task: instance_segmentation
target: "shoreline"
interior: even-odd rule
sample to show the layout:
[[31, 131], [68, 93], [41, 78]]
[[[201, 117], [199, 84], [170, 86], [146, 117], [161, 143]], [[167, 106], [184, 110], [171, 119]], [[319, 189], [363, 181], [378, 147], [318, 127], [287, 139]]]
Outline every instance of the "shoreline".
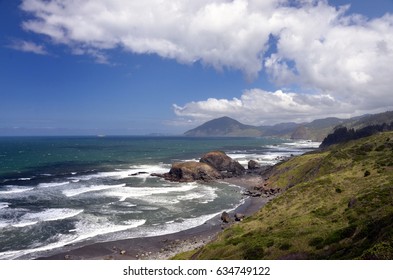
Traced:
[[[160, 260], [169, 259], [179, 253], [192, 250], [199, 248], [213, 240], [219, 233], [232, 224], [224, 224], [221, 220], [219, 214], [203, 224], [193, 228], [178, 232], [159, 236], [143, 237], [97, 243], [84, 246], [48, 256], [38, 258], [38, 260], [140, 260]], [[264, 197], [252, 197], [250, 196], [246, 198], [244, 203], [229, 213], [233, 217], [234, 213], [242, 213], [247, 217], [255, 213], [269, 201], [273, 198], [273, 196], [268, 198]], [[252, 191], [255, 186], [261, 186], [264, 182], [263, 175], [257, 174], [246, 174], [242, 176], [225, 179], [221, 181], [231, 184], [237, 185], [243, 188], [247, 191]]]

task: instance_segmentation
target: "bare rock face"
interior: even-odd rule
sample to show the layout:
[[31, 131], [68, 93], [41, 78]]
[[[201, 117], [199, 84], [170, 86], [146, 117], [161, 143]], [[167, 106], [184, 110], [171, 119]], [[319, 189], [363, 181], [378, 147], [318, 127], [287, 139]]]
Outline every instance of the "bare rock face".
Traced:
[[200, 180], [204, 181], [208, 181], [222, 178], [221, 177], [221, 174], [215, 169], [209, 165], [204, 163], [196, 162], [180, 162], [176, 163], [173, 163], [169, 173], [163, 174], [163, 177], [168, 180], [182, 182], [188, 182]]
[[251, 170], [255, 170], [261, 168], [261, 165], [257, 162], [254, 160], [250, 160], [248, 163], [248, 169]]
[[241, 213], [235, 213], [234, 218], [235, 216], [235, 221], [242, 221], [245, 217], [245, 215]]
[[189, 161], [191, 162], [181, 162], [173, 163], [169, 172], [162, 174], [154, 173], [150, 175], [163, 178], [167, 180], [181, 182], [204, 181], [208, 181], [225, 178], [239, 176], [245, 174], [245, 168], [238, 162], [234, 160], [221, 151], [214, 151], [206, 154], [201, 158], [199, 162]]
[[238, 162], [234, 160], [221, 151], [213, 151], [203, 155], [201, 159], [200, 158], [200, 163], [205, 163], [211, 166], [217, 170], [221, 172], [221, 174], [225, 177], [230, 177], [243, 175], [245, 172], [245, 168]]
[[224, 211], [221, 215], [221, 221], [225, 223], [229, 223], [233, 221], [232, 220], [229, 214], [228, 213]]

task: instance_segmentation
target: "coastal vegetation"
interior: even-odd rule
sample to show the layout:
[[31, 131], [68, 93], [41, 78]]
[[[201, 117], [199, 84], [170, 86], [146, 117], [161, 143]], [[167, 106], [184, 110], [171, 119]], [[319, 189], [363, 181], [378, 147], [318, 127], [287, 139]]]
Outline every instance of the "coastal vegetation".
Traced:
[[323, 141], [321, 145], [322, 148], [335, 144], [346, 142], [350, 140], [354, 140], [373, 135], [379, 132], [388, 131], [393, 130], [393, 122], [389, 124], [385, 123], [381, 124], [371, 125], [355, 130], [354, 128], [348, 129], [345, 127], [341, 127], [337, 128], [334, 132], [328, 135]]
[[383, 132], [367, 137], [331, 146], [325, 149], [294, 157], [277, 165], [266, 175], [267, 188], [284, 190], [279, 196], [272, 200], [255, 214], [226, 229], [212, 242], [199, 249], [177, 255], [175, 259], [393, 259], [393, 132]]

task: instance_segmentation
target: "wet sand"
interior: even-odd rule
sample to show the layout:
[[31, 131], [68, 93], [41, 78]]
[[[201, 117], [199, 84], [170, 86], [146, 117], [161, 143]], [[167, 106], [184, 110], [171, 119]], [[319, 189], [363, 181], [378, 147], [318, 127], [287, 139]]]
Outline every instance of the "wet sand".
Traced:
[[[211, 241], [217, 236], [217, 234], [230, 225], [222, 223], [219, 215], [197, 227], [176, 233], [159, 236], [137, 238], [113, 241], [93, 244], [84, 246], [47, 257], [39, 258], [41, 259], [64, 260], [132, 260], [143, 259], [147, 260], [168, 259], [179, 253], [199, 248]], [[232, 217], [236, 213], [242, 213], [247, 217], [258, 211], [264, 205], [274, 197], [267, 198], [262, 196], [260, 197], [247, 197], [245, 203], [229, 213]], [[264, 183], [261, 175], [255, 175], [250, 174], [240, 177], [227, 179], [223, 180], [228, 183], [240, 186], [247, 190], [252, 191], [255, 186], [260, 186]]]

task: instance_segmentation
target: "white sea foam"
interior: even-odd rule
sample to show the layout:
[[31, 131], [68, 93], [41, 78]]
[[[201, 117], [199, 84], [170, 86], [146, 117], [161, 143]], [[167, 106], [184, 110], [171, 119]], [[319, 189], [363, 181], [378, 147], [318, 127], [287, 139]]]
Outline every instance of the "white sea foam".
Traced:
[[140, 210], [145, 211], [155, 211], [160, 209], [159, 207], [145, 206], [141, 206], [137, 208]]
[[116, 171], [110, 172], [103, 172], [96, 174], [95, 178], [108, 178], [119, 179], [123, 179], [129, 177], [130, 175], [131, 170], [127, 169], [127, 170]]
[[124, 202], [112, 202], [101, 206], [99, 210], [95, 210], [98, 214], [107, 215], [111, 215], [114, 217], [118, 217], [124, 214], [125, 215], [129, 216], [131, 214], [139, 214], [144, 212], [139, 209], [137, 211], [137, 205], [129, 206]]
[[86, 186], [80, 188], [63, 190], [62, 192], [65, 196], [70, 197], [76, 196], [79, 195], [90, 192], [95, 192], [110, 189], [117, 188], [121, 188], [126, 186], [126, 184], [120, 184], [116, 185], [94, 185], [86, 187]]
[[203, 196], [199, 201], [199, 203], [205, 204], [211, 202], [215, 200], [218, 196], [215, 189], [211, 187], [206, 187], [202, 189]]
[[[184, 219], [179, 219], [175, 221], [170, 221], [164, 224], [140, 227], [146, 223], [146, 220], [131, 220], [118, 224], [113, 223], [103, 216], [90, 215], [84, 214], [83, 219], [76, 222], [75, 228], [70, 230], [68, 234], [62, 235], [58, 235], [51, 240], [58, 240], [58, 241], [42, 247], [25, 250], [0, 253], [0, 259], [31, 258], [35, 256], [40, 252], [54, 249], [62, 247], [66, 245], [93, 238], [98, 241], [106, 241], [127, 238], [132, 238], [146, 236], [153, 236], [176, 232], [195, 227], [200, 225], [218, 215], [223, 211], [192, 218]], [[195, 191], [196, 193], [200, 192], [204, 194], [209, 194], [214, 188], [199, 185], [196, 183], [184, 184], [186, 185], [172, 184], [177, 187], [166, 187], [171, 189]], [[151, 192], [153, 188], [144, 188], [146, 192]], [[198, 199], [205, 199], [208, 195], [199, 197]], [[127, 229], [133, 229], [132, 232], [128, 232]], [[35, 217], [30, 215], [30, 219]], [[118, 202], [121, 204], [127, 202]], [[26, 217], [27, 214], [21, 217]], [[225, 210], [230, 211], [231, 209]]]
[[273, 165], [280, 162], [284, 158], [290, 157], [292, 155], [299, 155], [304, 153], [306, 149], [313, 149], [318, 148], [320, 144], [319, 142], [303, 141], [298, 141], [294, 142], [291, 142], [274, 145], [268, 145], [264, 147], [271, 150], [263, 151], [259, 153], [244, 153], [247, 151], [235, 151], [226, 154], [241, 164], [246, 167], [249, 160], [254, 160], [263, 165]]
[[29, 213], [24, 215], [25, 218], [30, 219], [36, 219], [42, 221], [50, 221], [61, 220], [73, 217], [78, 215], [84, 211], [83, 209], [77, 209], [59, 208], [56, 208], [52, 209], [47, 209], [41, 212], [35, 213]]
[[189, 191], [198, 187], [197, 183], [190, 183], [182, 185], [173, 187], [126, 187], [108, 191], [107, 191], [102, 194], [106, 196], [119, 197], [121, 202], [129, 198], [149, 198], [155, 195], [160, 194], [165, 194], [173, 192], [184, 192]]
[[181, 201], [190, 200], [198, 199], [204, 197], [204, 194], [200, 193], [190, 193], [188, 194], [177, 196], [177, 199]]
[[139, 199], [144, 201], [145, 203], [162, 206], [165, 206], [165, 208], [169, 209], [173, 207], [181, 201], [176, 198], [177, 197], [169, 197], [166, 195], [153, 195], [155, 196], [143, 197], [139, 198]]
[[203, 186], [204, 187], [200, 187], [193, 192], [182, 195], [177, 196], [177, 199], [181, 201], [193, 200], [197, 200], [200, 203], [205, 204], [209, 202], [214, 201], [217, 197], [216, 191], [215, 189], [211, 187]]
[[35, 189], [31, 187], [29, 188], [17, 186], [13, 186], [9, 185], [11, 186], [5, 186], [5, 189], [7, 190], [0, 190], [0, 195], [4, 195], [13, 194], [23, 193]]
[[74, 217], [82, 213], [85, 210], [79, 209], [56, 208], [53, 209], [46, 209], [43, 211], [35, 213], [27, 213], [20, 217], [17, 222], [12, 223], [13, 228], [14, 227], [23, 227], [33, 225], [38, 223], [39, 222], [53, 221], [66, 219], [69, 218]]
[[236, 160], [242, 159], [253, 158], [257, 156], [256, 154], [249, 154], [233, 153], [228, 153], [227, 155], [233, 159]]
[[59, 187], [60, 186], [68, 185], [71, 182], [65, 181], [67, 182], [61, 182], [45, 183], [40, 183], [38, 186], [38, 187], [43, 188]]
[[18, 181], [28, 181], [32, 179], [33, 178], [19, 178]]
[[130, 172], [131, 170], [131, 174], [136, 174], [132, 176], [141, 178], [148, 177], [153, 173], [163, 173], [167, 172], [170, 167], [170, 165], [161, 163], [158, 165], [134, 165], [129, 167], [131, 167]]
[[1, 252], [0, 255], [0, 259], [22, 259], [26, 256], [37, 254], [39, 252], [47, 251], [62, 247], [63, 247], [69, 244], [78, 242], [98, 236], [113, 233], [130, 229], [138, 227], [145, 224], [146, 220], [130, 220], [121, 225], [117, 225], [106, 221], [101, 221], [101, 223], [95, 222], [85, 222], [81, 221], [76, 224], [76, 228], [69, 231], [71, 235], [58, 235], [58, 241], [41, 247], [24, 250]]
[[104, 178], [123, 179], [131, 177], [140, 178], [145, 178], [149, 177], [153, 173], [163, 173], [168, 171], [169, 165], [163, 164], [162, 163], [158, 165], [134, 165], [127, 169], [118, 169], [114, 171], [108, 172], [101, 172], [94, 174], [85, 175], [69, 178], [72, 180], [77, 180], [88, 181], [94, 179]]
[[98, 219], [101, 221], [95, 222], [89, 221], [83, 220], [85, 221], [79, 221], [76, 225], [76, 233], [78, 233], [78, 237], [72, 241], [76, 242], [102, 235], [123, 231], [141, 226], [145, 224], [147, 220], [130, 220], [123, 223], [125, 224], [117, 225], [102, 219]]
[[4, 209], [9, 207], [10, 204], [6, 202], [0, 202], [0, 209]]
[[21, 222], [13, 224], [12, 223], [12, 227], [20, 228], [29, 226], [34, 225], [38, 223], [38, 221], [28, 221], [24, 222]]
[[[201, 225], [222, 213], [222, 211], [219, 212], [205, 215], [193, 218], [171, 220], [166, 222], [162, 224], [156, 224], [149, 226], [140, 227], [135, 229], [131, 235], [127, 232], [117, 232], [112, 235], [113, 240], [118, 240], [128, 238], [148, 237], [153, 236], [159, 236], [172, 233], [179, 232], [184, 230], [193, 228]], [[223, 210], [224, 211], [231, 211], [231, 209]]]
[[302, 140], [298, 141], [285, 143], [282, 144], [285, 145], [292, 147], [301, 148], [306, 148], [315, 149], [320, 147], [321, 142], [314, 142], [310, 140]]
[[[174, 221], [172, 220], [160, 225], [157, 225], [153, 227], [146, 227], [142, 228], [138, 231], [135, 232], [134, 237], [142, 237], [159, 236], [179, 232], [184, 230], [193, 228], [201, 225], [219, 215], [223, 212], [221, 211], [216, 213], [208, 214], [193, 218], [183, 219], [179, 219]], [[126, 236], [119, 235], [118, 238], [126, 238]], [[222, 210], [230, 212], [228, 211], [234, 210], [232, 209]]]
[[4, 228], [9, 226], [9, 223], [8, 222], [4, 220], [0, 220], [0, 228]]
[[132, 208], [137, 206], [138, 205], [128, 202], [125, 201], [121, 202], [117, 202], [118, 205], [125, 207]]

